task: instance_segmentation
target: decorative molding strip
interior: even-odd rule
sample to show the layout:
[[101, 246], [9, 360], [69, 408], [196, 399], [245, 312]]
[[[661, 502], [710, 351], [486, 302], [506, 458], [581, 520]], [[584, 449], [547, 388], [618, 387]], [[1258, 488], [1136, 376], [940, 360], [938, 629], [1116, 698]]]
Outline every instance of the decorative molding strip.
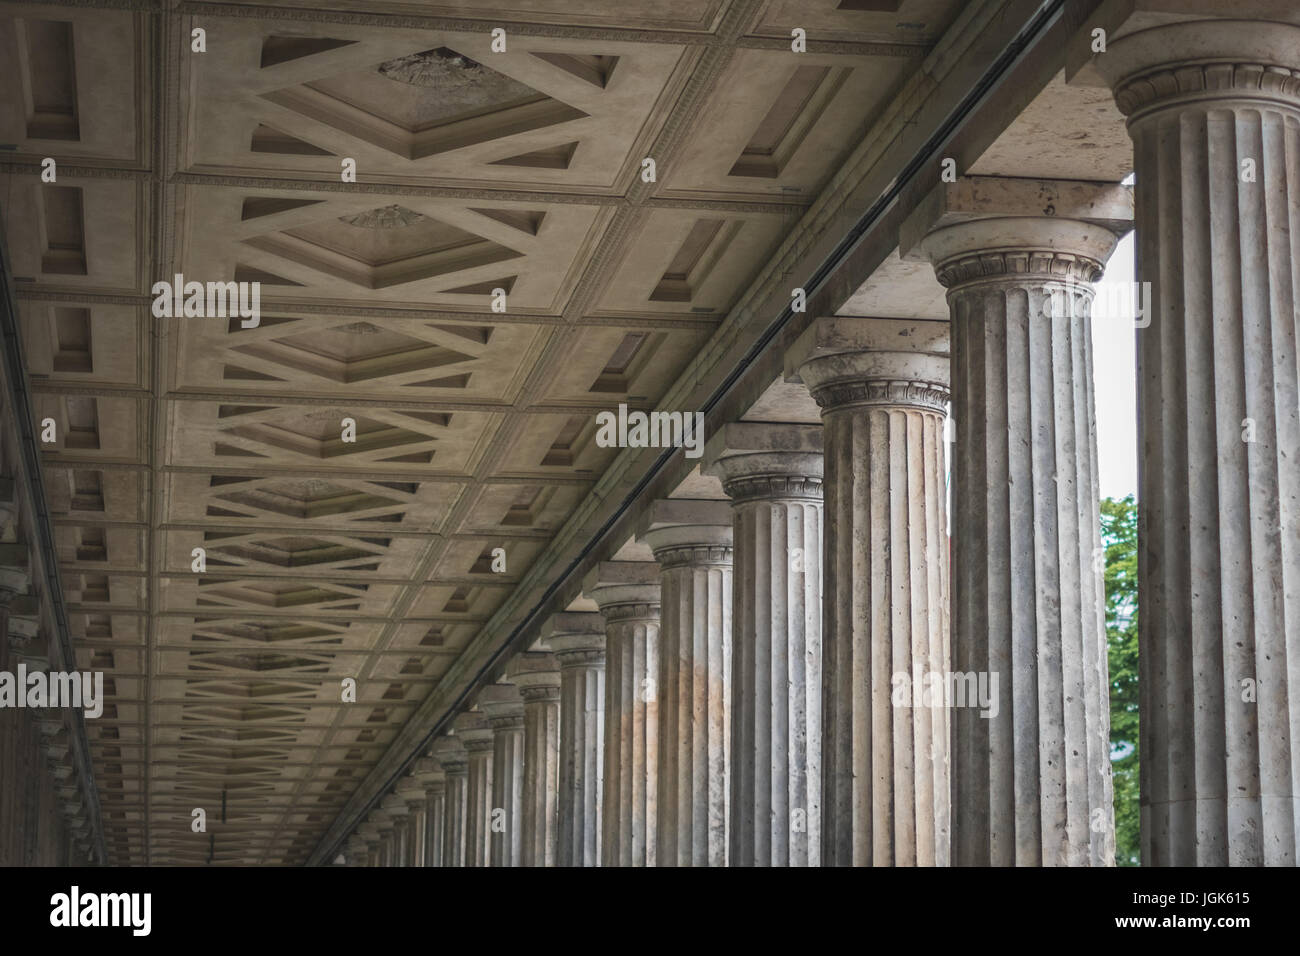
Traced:
[[945, 386], [933, 383], [886, 381], [845, 381], [828, 383], [813, 390], [813, 397], [821, 407], [831, 412], [850, 407], [872, 406], [909, 407], [944, 414], [949, 397], [949, 391]]
[[777, 474], [738, 477], [724, 482], [724, 490], [737, 504], [764, 500], [800, 500], [818, 502], [823, 500], [823, 481], [821, 477], [811, 476], [794, 476]]
[[1085, 256], [1048, 250], [1017, 250], [1013, 251], [990, 251], [953, 257], [936, 265], [936, 275], [941, 284], [951, 289], [984, 279], [1006, 279], [1023, 284], [1025, 276], [1040, 276], [1048, 279], [1080, 283], [1098, 282], [1103, 273], [1103, 263]]
[[660, 617], [661, 605], [657, 603], [633, 602], [602, 605], [601, 612], [608, 624], [622, 623], [632, 623], [640, 621], [652, 621], [657, 623]]
[[1151, 108], [1160, 109], [1172, 107], [1189, 100], [1251, 98], [1300, 108], [1300, 70], [1278, 65], [1247, 63], [1193, 62], [1170, 64], [1126, 78], [1115, 88], [1116, 105], [1124, 115], [1130, 118]]
[[719, 545], [685, 545], [665, 548], [654, 552], [655, 558], [664, 570], [678, 567], [731, 566], [733, 562], [733, 548]]

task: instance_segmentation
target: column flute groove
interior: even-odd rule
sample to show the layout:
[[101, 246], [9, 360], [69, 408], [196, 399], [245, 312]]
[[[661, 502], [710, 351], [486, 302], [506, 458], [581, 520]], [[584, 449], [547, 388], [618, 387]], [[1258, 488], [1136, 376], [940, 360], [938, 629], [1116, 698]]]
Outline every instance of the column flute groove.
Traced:
[[953, 667], [981, 700], [953, 708], [953, 862], [960, 865], [1114, 865], [1114, 834], [1109, 755], [1109, 716], [1100, 541], [1095, 425], [1090, 367], [1092, 287], [1119, 238], [1108, 226], [1077, 220], [1008, 215], [938, 228], [921, 242], [948, 293], [952, 327], [953, 445]]
[[718, 476], [732, 502], [734, 546], [730, 862], [734, 866], [815, 866], [821, 863], [822, 633], [822, 431], [819, 426], [730, 423], [718, 432], [705, 448], [704, 472]]
[[[1139, 480], [1139, 647], [1142, 863], [1156, 866], [1296, 865], [1300, 832], [1300, 707], [1296, 675], [1300, 654], [1300, 319], [1300, 29], [1292, 24], [1223, 19], [1176, 23], [1126, 34], [1094, 61], [1127, 118], [1136, 171], [1137, 278], [1150, 286], [1152, 322], [1138, 332]], [[1257, 5], [1234, 4], [1237, 16]]]
[[870, 319], [823, 319], [814, 324], [793, 348], [788, 360], [822, 409], [825, 449], [825, 563], [823, 721], [823, 865], [929, 866], [949, 864], [949, 714], [944, 702], [924, 693], [949, 673], [947, 553], [944, 514], [945, 476], [943, 438], [948, 376], [947, 323]]

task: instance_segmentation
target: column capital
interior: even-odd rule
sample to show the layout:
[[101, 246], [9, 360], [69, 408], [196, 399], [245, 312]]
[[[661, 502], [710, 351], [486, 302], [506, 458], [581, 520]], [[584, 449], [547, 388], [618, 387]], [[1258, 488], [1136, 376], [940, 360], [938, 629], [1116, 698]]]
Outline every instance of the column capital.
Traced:
[[26, 593], [30, 584], [29, 557], [26, 545], [19, 543], [0, 543], [0, 604], [7, 604], [14, 596]]
[[755, 499], [821, 499], [824, 464], [824, 450], [821, 424], [773, 424], [753, 422], [731, 422], [715, 432], [705, 446], [701, 471], [721, 478], [724, 489], [734, 502]]
[[[1131, 229], [1134, 217], [1133, 188], [1112, 183], [972, 176], [965, 176], [952, 183], [939, 183], [923, 198], [899, 227], [899, 251], [901, 259], [917, 261], [935, 260], [923, 243], [929, 235], [944, 228], [981, 221], [992, 222], [1003, 219], [1040, 219], [1050, 222], [1086, 222], [1122, 235]], [[1040, 242], [1038, 235], [1023, 237], [1013, 230], [1009, 235], [1009, 247], [1015, 248], [1027, 241]], [[991, 246], [988, 238], [976, 240], [983, 249]], [[993, 244], [1002, 244], [1000, 235]]]
[[454, 721], [456, 734], [462, 742], [467, 753], [490, 752], [493, 744], [493, 734], [491, 725], [485, 715], [480, 712], [468, 711], [457, 716]]
[[661, 595], [658, 563], [651, 561], [607, 561], [599, 563], [588, 572], [583, 583], [583, 593], [595, 602], [607, 620], [632, 618], [644, 616], [657, 618]]
[[1134, 216], [1134, 197], [1130, 188], [1114, 184], [988, 177], [964, 177], [956, 182], [938, 184], [900, 226], [900, 254], [907, 259], [931, 261], [941, 284], [951, 289], [982, 282], [1010, 282], [1020, 285], [1035, 281], [1075, 284], [1097, 281], [1120, 236], [1131, 229]]
[[460, 738], [448, 735], [444, 735], [436, 739], [432, 746], [433, 755], [446, 775], [451, 776], [459, 775], [464, 776], [467, 771], [467, 755], [465, 747]]
[[[1295, 75], [1297, 46], [1300, 42], [1300, 9], [1284, 0], [1237, 0], [1226, 8], [1221, 0], [1111, 0], [1100, 5], [1067, 44], [1066, 79], [1071, 85], [1108, 86], [1117, 91], [1141, 73], [1152, 87], [1138, 91], [1133, 108], [1141, 110], [1147, 102], [1179, 100], [1190, 102], [1212, 98], [1272, 98], [1278, 94], [1300, 99], [1300, 90], [1275, 87], [1285, 76], [1261, 81], [1261, 73], [1276, 65]], [[1096, 51], [1093, 30], [1104, 29], [1107, 40], [1105, 51]], [[1124, 102], [1118, 103], [1123, 112], [1130, 113]], [[1198, 67], [1212, 67], [1212, 72], [1201, 72]]]
[[423, 783], [413, 775], [409, 775], [395, 784], [394, 793], [404, 801], [408, 809], [413, 811], [423, 807], [426, 803], [427, 799]]
[[1078, 285], [1096, 282], [1101, 278], [1106, 264], [1120, 237], [1108, 228], [1088, 222], [1047, 217], [1005, 217], [977, 220], [943, 227], [927, 235], [920, 246], [932, 262], [939, 282], [951, 290], [983, 283], [1012, 283], [1016, 285], [1056, 283]]
[[723, 500], [663, 499], [652, 502], [639, 522], [637, 536], [651, 547], [657, 561], [664, 567], [687, 565], [731, 565], [732, 523], [729, 503]]
[[561, 612], [552, 615], [542, 626], [541, 637], [552, 650], [561, 668], [602, 663], [605, 659], [606, 642], [605, 622], [603, 616], [596, 612]]
[[394, 822], [399, 818], [403, 817], [410, 811], [406, 799], [399, 793], [393, 792], [385, 796], [381, 802], [381, 809], [395, 819]]
[[432, 756], [425, 756], [417, 760], [409, 775], [413, 779], [417, 781], [426, 791], [439, 790], [445, 785], [446, 773], [439, 760]]
[[830, 410], [853, 406], [904, 405], [942, 412], [948, 399], [949, 332], [948, 322], [847, 317], [826, 317], [815, 319], [786, 353], [786, 379], [804, 381], [822, 409]]
[[560, 665], [555, 654], [542, 652], [524, 652], [514, 656], [507, 664], [506, 671], [508, 677], [515, 685], [526, 703], [535, 701], [558, 700], [560, 695], [561, 680]]
[[26, 649], [37, 637], [39, 633], [39, 620], [37, 611], [32, 607], [33, 614], [23, 613], [28, 609], [20, 605], [25, 602], [25, 598], [20, 597], [12, 602], [7, 629], [10, 646], [20, 651]]
[[523, 728], [524, 710], [523, 701], [517, 687], [510, 683], [493, 683], [482, 688], [477, 697], [478, 707], [483, 713], [493, 731]]

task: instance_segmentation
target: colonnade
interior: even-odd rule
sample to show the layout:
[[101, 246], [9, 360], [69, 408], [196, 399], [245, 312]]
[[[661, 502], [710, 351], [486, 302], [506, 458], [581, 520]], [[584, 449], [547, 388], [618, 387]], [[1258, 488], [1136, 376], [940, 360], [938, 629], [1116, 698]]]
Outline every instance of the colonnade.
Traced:
[[786, 351], [787, 380], [803, 382], [822, 411], [822, 424], [732, 422], [713, 426], [702, 463], [730, 499], [647, 502], [637, 534], [655, 560], [601, 562], [582, 583], [599, 612], [560, 612], [542, 624], [538, 647], [510, 664], [504, 682], [489, 686], [414, 772], [426, 789], [424, 853], [400, 853], [402, 805], [381, 803], [350, 845], [350, 859], [449, 865], [1114, 865], [1114, 843], [1090, 313], [1095, 284], [1122, 233], [1137, 228], [1137, 279], [1152, 288], [1151, 324], [1138, 333], [1143, 861], [1152, 865], [1295, 864], [1300, 803], [1300, 685], [1300, 361], [1300, 27], [1224, 19], [1167, 23], [1117, 38], [1095, 62], [1126, 118], [1135, 149], [1136, 193], [1098, 183], [1051, 183], [1062, 203], [1044, 207], [1041, 181], [943, 182], [900, 229], [903, 255], [928, 260], [947, 293], [949, 321], [816, 317]]

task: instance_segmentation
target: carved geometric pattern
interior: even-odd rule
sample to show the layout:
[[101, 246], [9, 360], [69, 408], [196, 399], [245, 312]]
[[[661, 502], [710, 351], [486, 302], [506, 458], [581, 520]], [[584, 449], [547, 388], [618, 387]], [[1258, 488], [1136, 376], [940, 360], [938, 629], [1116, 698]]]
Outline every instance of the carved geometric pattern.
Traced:
[[[124, 4], [62, 0], [21, 37], [0, 18], [19, 56], [0, 64], [1, 86], [34, 93], [5, 134], [19, 167], [36, 172], [44, 155], [69, 153], [55, 185], [15, 172], [10, 240], [37, 417], [56, 419], [59, 441], [42, 450], [77, 660], [107, 672], [105, 716], [87, 723], [111, 864], [205, 864], [209, 843], [189, 830], [190, 808], [229, 802], [232, 824], [217, 830], [213, 863], [301, 865], [439, 680], [461, 673], [494, 613], [564, 565], [546, 551], [618, 453], [595, 445], [594, 412], [622, 402], [652, 408], [747, 293], [869, 125], [922, 62], [912, 15], [835, 11], [836, 5], [759, 4], [745, 25], [721, 3], [607, 4], [530, 0], [512, 12], [508, 52], [490, 51], [490, 10], [434, 2], [421, 17], [457, 17], [432, 32], [384, 12], [294, 10], [206, 19], [208, 49], [180, 89], [150, 53], [150, 25]], [[148, 311], [154, 263], [174, 263], [187, 280], [261, 282], [261, 322], [246, 329], [238, 317], [156, 320]], [[961, 4], [934, 0], [923, 34], [936, 40]], [[790, 26], [807, 24], [814, 50], [791, 60]], [[357, 705], [339, 702], [339, 677], [358, 677]], [[147, 91], [163, 91], [175, 108], [155, 116]], [[490, 547], [507, 550], [509, 573], [491, 571]], [[641, 181], [640, 161], [658, 160], [658, 182]], [[356, 182], [340, 181], [341, 158], [357, 160]], [[206, 573], [191, 572], [192, 548], [205, 549]], [[148, 198], [170, 174], [165, 205]], [[356, 442], [343, 442], [343, 419], [355, 422]]]
[[395, 204], [351, 216], [322, 221], [243, 240], [248, 246], [286, 259], [329, 276], [337, 276], [365, 288], [380, 289], [492, 264], [521, 256], [519, 252], [465, 230], [412, 211]]
[[262, 94], [271, 102], [410, 160], [419, 159], [462, 147], [584, 118], [587, 114], [444, 46], [385, 61], [369, 69], [357, 70]]

